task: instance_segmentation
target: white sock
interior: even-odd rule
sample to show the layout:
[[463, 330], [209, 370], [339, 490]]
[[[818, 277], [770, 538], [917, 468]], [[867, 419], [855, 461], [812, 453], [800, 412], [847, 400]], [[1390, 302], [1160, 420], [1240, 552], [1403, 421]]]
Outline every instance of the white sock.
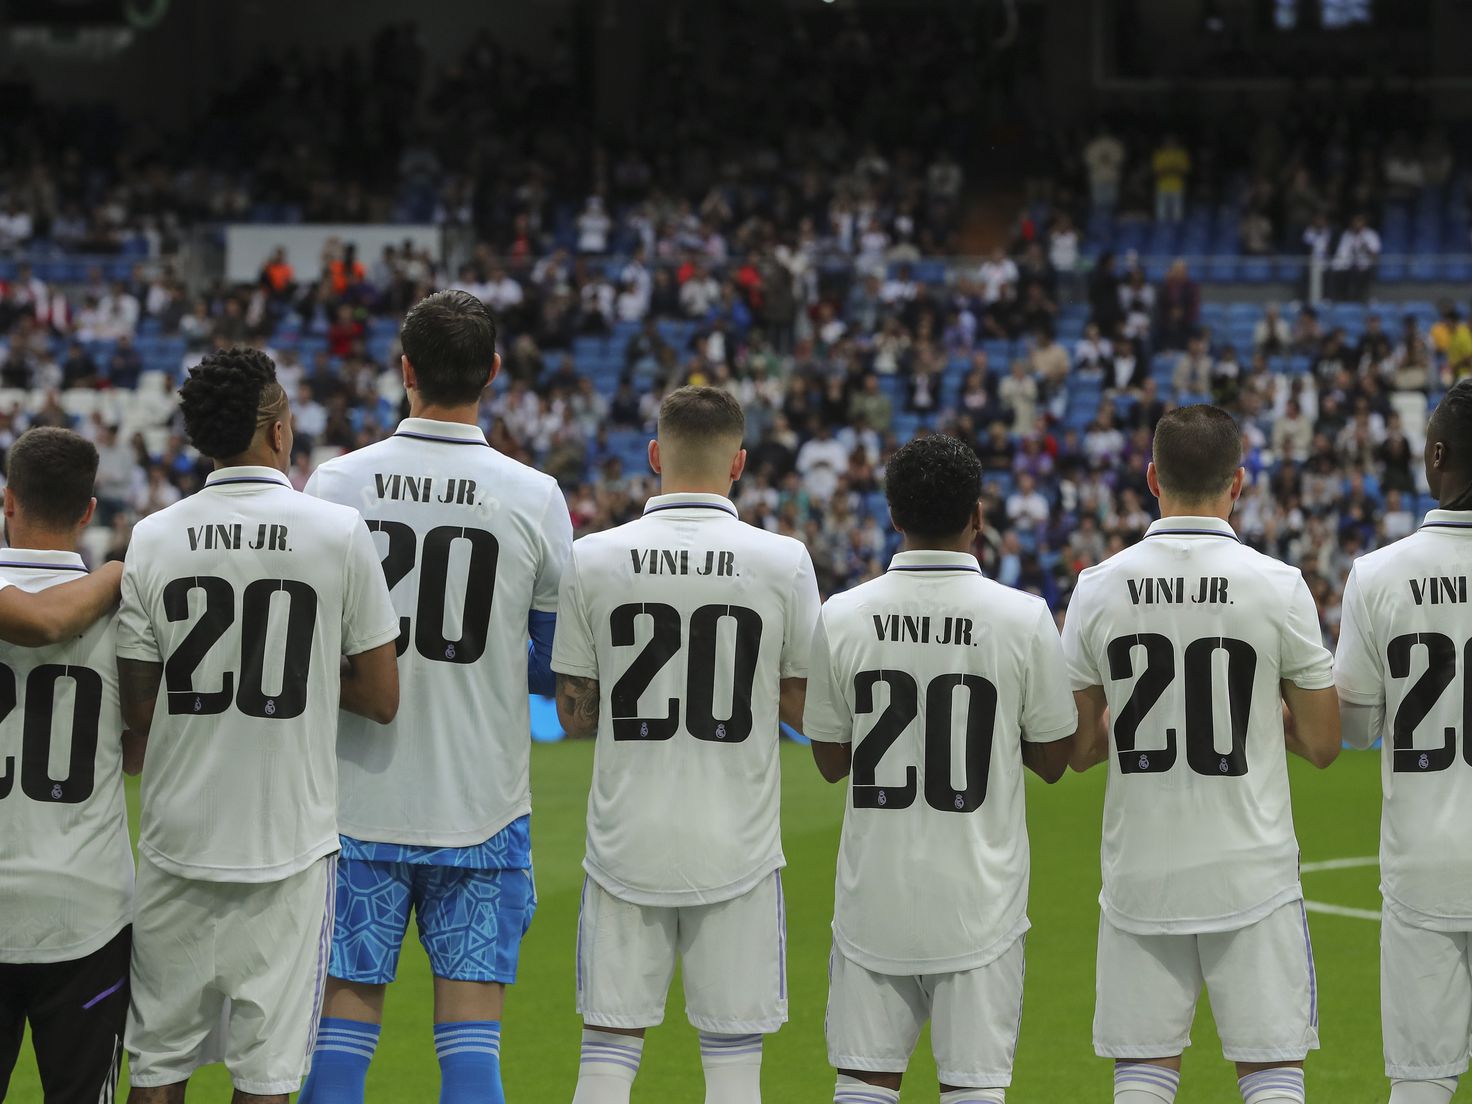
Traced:
[[1448, 1078], [1433, 1080], [1410, 1080], [1394, 1079], [1391, 1083], [1390, 1104], [1450, 1104], [1458, 1085], [1458, 1078]]
[[644, 1042], [642, 1038], [585, 1028], [583, 1032], [579, 1073], [573, 1104], [629, 1104], [632, 1085], [638, 1070]]
[[760, 1104], [761, 1096], [760, 1081], [763, 1041], [761, 1034], [723, 1035], [701, 1031], [699, 1035], [702, 1062], [706, 1086], [705, 1104]]
[[833, 1104], [899, 1104], [900, 1095], [898, 1090], [892, 1090], [878, 1087], [848, 1076], [838, 1075]]
[[1005, 1104], [1005, 1088], [986, 1088], [984, 1089], [964, 1089], [943, 1093], [940, 1097], [940, 1104]]
[[1280, 1067], [1259, 1071], [1239, 1078], [1238, 1084], [1245, 1104], [1267, 1104], [1272, 1101], [1284, 1101], [1293, 1104], [1304, 1104], [1305, 1098], [1304, 1070], [1294, 1067]]
[[1116, 1064], [1114, 1079], [1114, 1104], [1173, 1104], [1180, 1080], [1180, 1072], [1163, 1066], [1146, 1063], [1121, 1062]]

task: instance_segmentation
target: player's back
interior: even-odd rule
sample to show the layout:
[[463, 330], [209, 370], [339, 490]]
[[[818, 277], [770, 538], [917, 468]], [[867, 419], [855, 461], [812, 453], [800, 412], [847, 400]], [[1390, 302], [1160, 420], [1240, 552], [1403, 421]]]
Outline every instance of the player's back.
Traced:
[[804, 676], [817, 596], [810, 559], [801, 543], [744, 524], [728, 500], [716, 495], [663, 495], [650, 500], [643, 518], [575, 542], [561, 601], [554, 667], [558, 672], [600, 680], [602, 701], [589, 808], [587, 872], [608, 890], [634, 903], [674, 905], [703, 903], [737, 896], [782, 864], [779, 824], [779, 699], [781, 678]]
[[398, 719], [385, 727], [345, 714], [338, 743], [340, 770], [340, 830], [357, 839], [451, 848], [481, 843], [530, 810], [527, 656], [529, 610], [553, 611], [572, 528], [557, 481], [493, 450], [475, 426], [408, 418], [391, 438], [322, 465], [308, 486], [307, 493], [359, 509], [372, 529], [401, 625], [399, 638], [400, 700]]
[[1431, 927], [1449, 921], [1460, 927], [1472, 926], [1472, 845], [1464, 828], [1472, 806], [1472, 696], [1468, 680], [1472, 665], [1472, 626], [1468, 578], [1472, 571], [1472, 511], [1432, 510], [1418, 532], [1355, 561], [1346, 587], [1336, 673], [1340, 697], [1351, 704], [1384, 705], [1387, 746], [1383, 755], [1382, 888], [1391, 905], [1418, 915]]
[[1298, 570], [1242, 546], [1227, 523], [1216, 518], [1172, 517], [1154, 523], [1143, 541], [1083, 573], [1071, 602], [1065, 635], [1075, 689], [1100, 684], [1106, 693], [1112, 729], [1103, 844], [1104, 908], [1115, 925], [1126, 930], [1205, 931], [1241, 926], [1300, 895], [1282, 719], [1281, 679], [1308, 690], [1332, 685], [1330, 656], [1322, 644], [1315, 605]]
[[1025, 932], [1029, 869], [1022, 754], [1022, 739], [1053, 740], [1071, 736], [1076, 720], [1056, 628], [1043, 600], [983, 578], [972, 556], [937, 552], [899, 553], [886, 575], [828, 600], [815, 639], [805, 726], [813, 739], [853, 742], [852, 776], [838, 864], [834, 933], [843, 955], [873, 971], [928, 975], [973, 969], [995, 958]]
[[119, 630], [119, 657], [163, 664], [163, 681], [149, 738], [143, 784], [140, 848], [161, 867], [179, 876], [228, 881], [271, 881], [291, 875], [336, 848], [336, 740], [342, 656], [385, 644], [384, 626], [363, 623], [381, 607], [366, 597], [382, 586], [362, 519], [356, 511], [295, 492], [283, 475], [269, 468], [223, 468], [196, 494], [138, 523], [129, 549]]
[[[76, 638], [48, 648], [27, 649], [0, 642], [0, 837], [0, 962], [57, 962], [83, 958], [106, 944], [130, 919], [134, 862], [128, 835], [122, 771], [122, 721], [119, 707], [114, 620], [109, 616]], [[8, 548], [0, 553], [0, 576], [26, 591], [37, 591], [75, 579], [87, 570], [76, 553]]]

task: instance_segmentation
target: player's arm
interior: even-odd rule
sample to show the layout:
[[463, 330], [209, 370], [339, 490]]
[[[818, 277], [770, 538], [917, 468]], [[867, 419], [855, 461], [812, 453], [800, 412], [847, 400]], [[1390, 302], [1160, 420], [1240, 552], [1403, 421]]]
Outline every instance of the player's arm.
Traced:
[[1343, 742], [1360, 751], [1370, 748], [1384, 731], [1386, 710], [1384, 673], [1381, 664], [1381, 651], [1375, 644], [1375, 630], [1361, 590], [1358, 564], [1349, 573], [1342, 600], [1340, 634], [1334, 662], [1335, 685], [1339, 703]]
[[399, 681], [395, 640], [353, 655], [344, 656], [341, 671], [340, 708], [383, 725], [390, 723], [396, 717], [399, 701]]
[[1078, 726], [1070, 743], [1069, 765], [1077, 772], [1083, 772], [1107, 760], [1109, 753], [1109, 742], [1107, 718], [1107, 700], [1102, 686], [1092, 686], [1082, 690], [1075, 690], [1073, 695], [1078, 717]]
[[780, 721], [801, 732], [803, 723], [807, 691], [807, 678], [792, 677], [780, 679], [779, 716]]
[[124, 773], [131, 776], [135, 776], [141, 773], [144, 763], [147, 741], [147, 736], [140, 736], [130, 729], [126, 729], [122, 734], [122, 768]]
[[110, 611], [118, 603], [123, 566], [120, 562], [111, 562], [78, 580], [33, 593], [26, 592], [15, 586], [7, 586], [0, 590], [0, 639], [22, 647], [40, 647], [58, 643], [80, 634]]
[[804, 697], [801, 729], [809, 739], [815, 764], [822, 777], [829, 783], [838, 783], [849, 775], [852, 763], [853, 733], [853, 714], [849, 703], [840, 689], [840, 679], [835, 671], [829, 639], [828, 611], [826, 607], [816, 619], [809, 638], [811, 658], [808, 680], [804, 680]]
[[126, 729], [123, 735], [123, 770], [129, 774], [136, 774], [142, 771], [150, 729], [163, 672], [163, 663], [125, 658], [120, 656], [117, 660], [120, 708]]
[[1070, 693], [1071, 678], [1065, 652], [1051, 613], [1043, 603], [1039, 602], [1037, 619], [1025, 668], [1021, 716], [1021, 757], [1024, 765], [1050, 785], [1056, 783], [1067, 770], [1073, 759], [1074, 746], [1079, 737], [1080, 715]]
[[1070, 737], [1045, 743], [1022, 742], [1022, 760], [1025, 766], [1050, 785], [1058, 782], [1067, 770], [1072, 760], [1074, 738]]
[[1339, 754], [1342, 740], [1338, 694], [1333, 687], [1315, 690], [1304, 690], [1285, 678], [1281, 683], [1283, 698], [1287, 707], [1285, 719], [1285, 738], [1287, 749], [1322, 769], [1332, 764]]
[[1344, 699], [1341, 691], [1339, 700], [1342, 741], [1352, 749], [1363, 750], [1371, 748], [1384, 732], [1386, 710], [1383, 702], [1372, 704], [1361, 704]]
[[559, 720], [567, 734], [575, 738], [585, 739], [597, 736], [600, 712], [601, 688], [597, 679], [558, 673], [556, 683], [556, 703]]
[[812, 741], [811, 746], [815, 763], [822, 777], [829, 783], [838, 783], [850, 774], [852, 759], [852, 743], [836, 743]]

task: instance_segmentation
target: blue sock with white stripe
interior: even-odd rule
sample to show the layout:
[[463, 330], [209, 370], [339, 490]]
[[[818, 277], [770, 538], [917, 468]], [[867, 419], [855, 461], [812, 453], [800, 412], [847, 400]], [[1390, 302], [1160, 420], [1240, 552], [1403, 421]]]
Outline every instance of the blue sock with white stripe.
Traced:
[[1267, 1104], [1272, 1101], [1280, 1101], [1304, 1104], [1305, 1098], [1304, 1069], [1293, 1067], [1280, 1067], [1258, 1071], [1239, 1078], [1238, 1085], [1245, 1104]]
[[642, 1037], [625, 1035], [585, 1027], [583, 1032], [579, 1076], [572, 1104], [629, 1104], [632, 1085], [639, 1067], [644, 1041]]
[[878, 1087], [845, 1075], [838, 1075], [833, 1104], [899, 1104], [899, 1091]]
[[299, 1104], [364, 1104], [366, 1076], [380, 1036], [381, 1025], [338, 1018], [325, 1017], [320, 1021], [310, 1072], [298, 1098]]
[[1173, 1104], [1179, 1087], [1180, 1075], [1179, 1071], [1148, 1063], [1116, 1063], [1114, 1079], [1114, 1104]]
[[500, 1042], [501, 1026], [499, 1021], [466, 1021], [434, 1024], [435, 1047], [441, 1070], [440, 1104], [505, 1104], [500, 1068]]
[[706, 1087], [705, 1104], [760, 1104], [760, 1084], [763, 1038], [761, 1034], [725, 1035], [700, 1031], [699, 1037]]

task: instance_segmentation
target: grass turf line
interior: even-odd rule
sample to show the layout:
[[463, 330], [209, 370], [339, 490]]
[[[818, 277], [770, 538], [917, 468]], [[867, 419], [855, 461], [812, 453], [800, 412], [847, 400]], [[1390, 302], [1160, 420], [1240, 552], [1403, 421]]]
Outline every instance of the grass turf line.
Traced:
[[[1048, 788], [1029, 777], [1028, 796], [1033, 865], [1026, 1001], [1014, 1084], [1008, 1095], [1013, 1104], [1069, 1104], [1110, 1099], [1110, 1065], [1092, 1054], [1093, 971], [1097, 916], [1099, 819], [1105, 781], [1103, 768]], [[573, 950], [580, 888], [584, 817], [592, 748], [587, 743], [537, 746], [532, 755], [535, 810], [532, 829], [540, 907], [524, 947], [519, 984], [508, 993], [502, 1062], [508, 1099], [515, 1104], [563, 1104], [571, 1099], [577, 1071], [579, 1026], [573, 1003]], [[763, 1075], [765, 1098], [778, 1104], [830, 1100], [833, 1081], [822, 1037], [834, 865], [844, 790], [821, 782], [804, 747], [783, 748], [784, 878], [788, 906], [790, 1022], [766, 1047]], [[1314, 915], [1310, 920], [1319, 971], [1322, 1049], [1308, 1059], [1309, 1097], [1344, 1104], [1377, 1104], [1385, 1099], [1378, 1016], [1378, 925], [1359, 919]], [[1324, 773], [1291, 759], [1298, 834], [1306, 860], [1371, 855], [1377, 850], [1379, 773], [1377, 754], [1348, 753]], [[426, 959], [411, 928], [396, 984], [389, 989], [383, 1037], [368, 1080], [368, 1101], [388, 1103], [434, 1101], [439, 1085], [430, 1024], [431, 982]], [[703, 1098], [696, 1034], [685, 1022], [678, 983], [671, 993], [664, 1026], [651, 1031], [633, 1097], [636, 1104], [681, 1104]], [[1183, 1070], [1181, 1104], [1234, 1104], [1240, 1100], [1232, 1069], [1223, 1060], [1204, 999]], [[1379, 907], [1374, 868], [1306, 874], [1308, 898], [1367, 910]], [[905, 1081], [904, 1104], [936, 1101], [934, 1066], [923, 1037]], [[12, 1104], [42, 1104], [29, 1045], [25, 1046], [7, 1099]], [[221, 1066], [202, 1070], [191, 1082], [191, 1100], [227, 1101], [229, 1080]], [[136, 786], [130, 783], [130, 801], [136, 817]]]

